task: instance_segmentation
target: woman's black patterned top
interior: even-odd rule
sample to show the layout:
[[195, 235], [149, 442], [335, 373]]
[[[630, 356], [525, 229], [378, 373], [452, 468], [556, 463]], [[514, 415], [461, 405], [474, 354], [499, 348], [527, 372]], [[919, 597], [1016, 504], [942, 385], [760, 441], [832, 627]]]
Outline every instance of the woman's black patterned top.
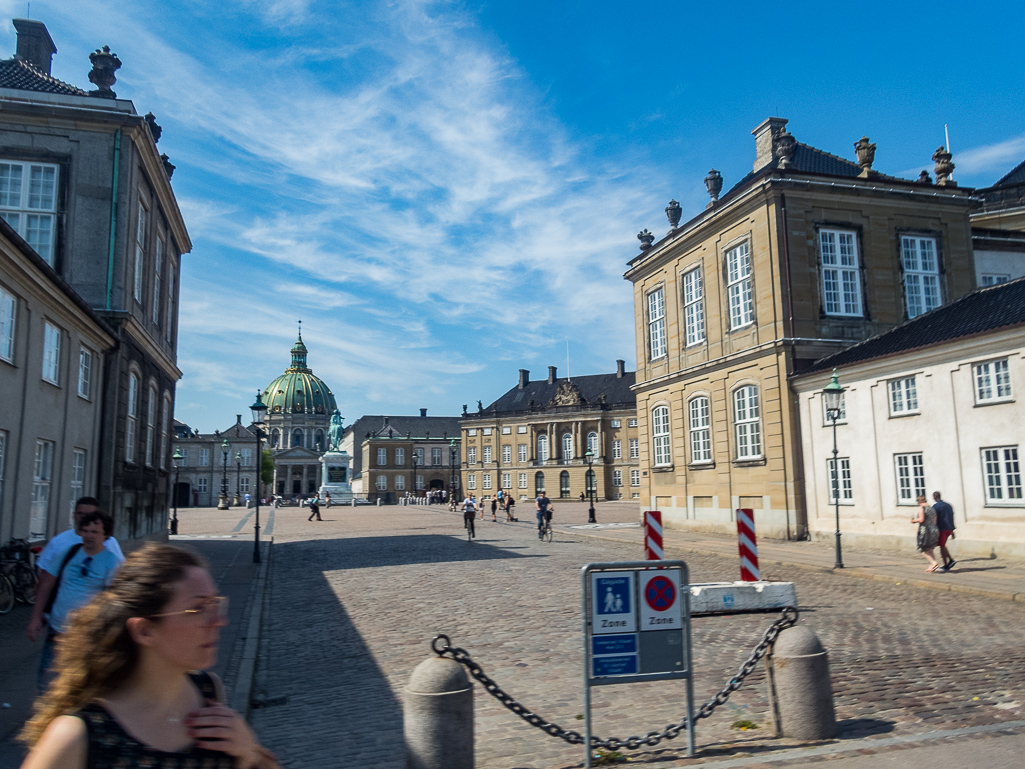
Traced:
[[[234, 758], [226, 753], [193, 747], [183, 752], [166, 752], [144, 745], [127, 733], [114, 717], [99, 703], [91, 703], [74, 714], [86, 724], [88, 735], [87, 769], [234, 769]], [[211, 677], [204, 671], [189, 675], [205, 699], [216, 700], [216, 691]]]

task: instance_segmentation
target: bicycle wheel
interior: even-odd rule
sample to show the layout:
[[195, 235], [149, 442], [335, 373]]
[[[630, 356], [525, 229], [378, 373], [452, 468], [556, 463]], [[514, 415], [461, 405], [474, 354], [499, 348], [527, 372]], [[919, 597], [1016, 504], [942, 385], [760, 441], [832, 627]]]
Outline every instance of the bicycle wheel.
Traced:
[[550, 522], [546, 525], [545, 538], [550, 543], [553, 539], [554, 531]]
[[16, 599], [28, 605], [34, 605], [35, 601], [37, 584], [37, 577], [34, 569], [24, 562], [18, 561], [15, 565], [10, 577], [12, 583], [14, 587]]
[[5, 614], [9, 612], [13, 606], [15, 601], [14, 592], [14, 588], [7, 576], [0, 573], [0, 614]]

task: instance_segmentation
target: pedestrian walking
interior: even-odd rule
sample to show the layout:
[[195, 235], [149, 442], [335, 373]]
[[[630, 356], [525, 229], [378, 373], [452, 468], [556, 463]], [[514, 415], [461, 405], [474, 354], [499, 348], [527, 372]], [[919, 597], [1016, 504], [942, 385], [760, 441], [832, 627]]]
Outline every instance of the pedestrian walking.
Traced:
[[463, 501], [464, 515], [464, 528], [469, 528], [469, 533], [471, 538], [475, 539], [474, 518], [478, 507], [474, 496], [472, 493]]
[[259, 742], [243, 718], [223, 704], [223, 688], [217, 676], [201, 671], [215, 664], [220, 630], [226, 623], [226, 599], [219, 595], [206, 565], [198, 556], [177, 547], [150, 543], [131, 555], [111, 585], [75, 615], [57, 648], [57, 677], [37, 703], [34, 714], [18, 736], [31, 750], [21, 769], [108, 769], [116, 766], [167, 769], [190, 766], [218, 769], [277, 769], [279, 763]]
[[315, 516], [318, 521], [323, 521], [320, 515], [319, 498], [319, 494], [315, 493], [313, 497], [309, 501], [309, 506], [311, 510], [311, 513], [307, 521], [312, 521]]
[[544, 490], [541, 490], [536, 500], [536, 515], [538, 531], [538, 539], [543, 539], [545, 527], [545, 523], [546, 515], [550, 504], [550, 500], [546, 495]]
[[957, 563], [952, 557], [946, 545], [948, 539], [956, 539], [955, 532], [954, 516], [952, 506], [941, 498], [941, 492], [936, 490], [933, 494], [934, 503], [932, 508], [936, 511], [937, 525], [939, 531], [938, 542], [941, 557], [943, 561], [942, 571], [948, 571]]
[[497, 522], [497, 516], [498, 498], [492, 498], [491, 503], [491, 508], [492, 518], [493, 522]]
[[516, 503], [514, 498], [510, 494], [506, 496], [506, 503], [505, 510], [507, 518], [507, 522], [514, 522], [517, 520], [513, 514], [513, 508]]
[[927, 504], [927, 500], [924, 495], [920, 495], [917, 500], [919, 510], [917, 516], [911, 519], [912, 523], [918, 523], [917, 542], [917, 548], [931, 565], [925, 571], [934, 572], [941, 566], [936, 560], [933, 552], [939, 540], [939, 530], [937, 524], [937, 517], [935, 509]]
[[325, 506], [326, 508], [330, 508], [332, 503], [330, 492], [327, 492], [325, 496]]
[[77, 530], [80, 542], [71, 544], [41, 571], [49, 579], [41, 580], [26, 633], [30, 641], [35, 642], [44, 627], [46, 632], [37, 675], [37, 689], [40, 694], [46, 689], [53, 677], [52, 667], [57, 639], [65, 632], [71, 613], [90, 602], [94, 596], [110, 583], [124, 558], [105, 547], [106, 540], [113, 532], [113, 520], [99, 509], [79, 515]]

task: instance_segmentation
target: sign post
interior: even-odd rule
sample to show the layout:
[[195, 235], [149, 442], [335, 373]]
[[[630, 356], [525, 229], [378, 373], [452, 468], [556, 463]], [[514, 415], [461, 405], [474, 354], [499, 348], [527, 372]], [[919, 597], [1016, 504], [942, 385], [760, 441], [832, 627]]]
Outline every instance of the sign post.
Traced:
[[688, 756], [694, 754], [693, 713], [693, 682], [691, 664], [691, 646], [688, 568], [682, 560], [587, 564], [582, 570], [583, 592], [585, 735], [586, 767], [591, 767], [591, 687], [637, 682], [679, 679], [686, 679]]

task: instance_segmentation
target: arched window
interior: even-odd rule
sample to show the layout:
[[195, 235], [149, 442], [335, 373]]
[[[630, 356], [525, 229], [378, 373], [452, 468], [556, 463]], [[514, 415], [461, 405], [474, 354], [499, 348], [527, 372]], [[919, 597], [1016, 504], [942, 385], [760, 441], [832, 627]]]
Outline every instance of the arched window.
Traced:
[[562, 437], [562, 446], [561, 459], [565, 461], [571, 460], [574, 456], [573, 437], [571, 433], [564, 433]]
[[589, 495], [597, 492], [596, 475], [593, 470], [588, 470], [585, 475], [586, 493]]
[[560, 498], [570, 498], [570, 479], [569, 472], [564, 470], [560, 474]]
[[587, 436], [587, 450], [591, 451], [596, 459], [599, 455], [599, 449], [598, 436], [596, 432], [589, 432]]
[[134, 373], [130, 373], [129, 379], [125, 442], [125, 461], [134, 462], [137, 436], [137, 423], [139, 407], [139, 377]]
[[159, 467], [163, 470], [167, 468], [168, 443], [170, 430], [171, 410], [171, 399], [169, 394], [165, 392], [162, 405], [161, 426], [161, 433], [159, 463]]
[[302, 447], [304, 444], [304, 435], [302, 430], [297, 428], [293, 431], [292, 436], [292, 447]]
[[156, 420], [157, 410], [157, 388], [152, 384], [149, 389], [146, 418], [146, 439], [145, 462], [146, 466], [153, 466], [153, 454], [155, 439]]
[[271, 431], [270, 440], [270, 444], [271, 448], [278, 448], [280, 441], [280, 430], [276, 428]]
[[652, 410], [652, 429], [653, 457], [655, 466], [666, 466], [672, 464], [670, 444], [669, 410], [667, 406], [659, 406]]
[[545, 482], [544, 473], [540, 471], [535, 473], [535, 494], [539, 496], [541, 492], [545, 491]]
[[744, 459], [757, 458], [761, 456], [760, 425], [759, 418], [760, 412], [757, 386], [749, 385], [738, 388], [733, 394], [736, 453], [737, 459]]
[[315, 435], [314, 442], [314, 446], [316, 450], [321, 452], [325, 451], [325, 434], [323, 429], [317, 429]]
[[549, 457], [549, 446], [547, 434], [540, 434], [537, 439], [537, 459], [542, 462], [548, 461]]
[[691, 454], [691, 461], [696, 463], [701, 462], [710, 462], [712, 458], [710, 436], [710, 413], [709, 398], [705, 396], [699, 396], [692, 399], [688, 405]]

